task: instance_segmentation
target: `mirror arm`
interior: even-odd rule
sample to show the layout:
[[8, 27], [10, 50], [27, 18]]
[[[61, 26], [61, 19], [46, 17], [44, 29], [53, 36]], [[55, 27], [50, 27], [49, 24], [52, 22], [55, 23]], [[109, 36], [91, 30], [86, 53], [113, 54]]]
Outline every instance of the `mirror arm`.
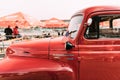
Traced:
[[65, 46], [66, 50], [69, 50], [73, 48], [74, 47], [75, 47], [72, 43], [68, 42], [66, 42]]

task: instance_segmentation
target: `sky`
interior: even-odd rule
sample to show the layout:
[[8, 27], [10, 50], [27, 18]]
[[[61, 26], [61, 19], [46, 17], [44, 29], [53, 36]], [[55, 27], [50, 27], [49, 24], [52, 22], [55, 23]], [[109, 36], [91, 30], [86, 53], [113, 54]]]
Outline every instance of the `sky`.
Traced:
[[21, 12], [29, 15], [37, 19], [42, 20], [49, 19], [53, 17], [61, 19], [70, 19], [73, 14], [79, 10], [87, 7], [99, 5], [109, 5], [120, 6], [120, 0], [0, 0], [0, 17], [14, 13], [19, 12]]

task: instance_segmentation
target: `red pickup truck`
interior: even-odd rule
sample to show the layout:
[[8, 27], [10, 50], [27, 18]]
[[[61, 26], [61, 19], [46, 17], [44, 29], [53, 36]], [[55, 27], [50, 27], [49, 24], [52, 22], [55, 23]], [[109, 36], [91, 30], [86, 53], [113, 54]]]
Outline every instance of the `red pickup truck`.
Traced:
[[107, 6], [94, 6], [96, 7], [91, 7], [81, 10], [73, 15], [69, 24], [68, 30], [65, 36], [56, 38], [46, 38], [38, 40], [17, 43], [9, 46], [6, 51], [6, 57], [2, 60], [0, 60], [0, 80], [120, 80], [120, 9], [119, 7]]

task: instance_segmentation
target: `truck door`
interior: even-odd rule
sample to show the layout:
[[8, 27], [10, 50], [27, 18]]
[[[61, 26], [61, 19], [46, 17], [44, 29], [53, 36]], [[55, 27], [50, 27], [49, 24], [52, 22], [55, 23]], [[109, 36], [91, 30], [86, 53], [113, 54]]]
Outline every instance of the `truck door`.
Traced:
[[86, 27], [86, 28], [83, 34], [83, 39], [82, 37], [79, 41], [79, 56], [78, 58], [80, 63], [79, 66], [79, 80], [119, 80], [120, 78], [120, 14], [114, 14], [110, 15], [104, 14], [106, 15], [100, 14], [102, 15], [92, 16], [92, 20], [93, 20], [91, 25]]

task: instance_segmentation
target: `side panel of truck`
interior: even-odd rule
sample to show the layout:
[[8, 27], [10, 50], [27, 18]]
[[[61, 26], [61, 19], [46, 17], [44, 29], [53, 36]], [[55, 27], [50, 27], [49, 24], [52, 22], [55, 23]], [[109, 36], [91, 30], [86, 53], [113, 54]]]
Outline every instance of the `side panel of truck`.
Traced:
[[120, 54], [119, 56], [120, 51], [114, 51], [116, 50], [112, 51], [108, 49], [119, 48], [120, 46], [120, 45], [116, 47], [117, 46], [112, 46], [112, 44], [110, 45], [111, 44], [107, 45], [95, 45], [91, 44], [93, 45], [81, 45], [80, 48], [80, 80], [119, 80], [120, 76]]
[[[62, 40], [62, 42], [58, 44], [58, 42], [54, 40], [55, 41], [51, 40], [51, 43], [50, 48], [51, 46], [50, 53], [50, 59], [51, 59], [62, 65], [64, 68], [64, 66], [69, 65], [68, 69], [69, 67], [72, 71], [74, 78], [73, 76], [73, 80], [78, 80], [78, 72], [79, 74], [78, 70], [79, 68], [78, 65], [79, 67], [78, 62], [78, 54], [79, 50], [78, 49], [78, 45], [74, 45], [75, 47], [74, 48], [70, 50], [66, 50], [65, 47], [64, 45], [63, 47], [64, 42]], [[54, 43], [54, 46], [51, 44]]]

